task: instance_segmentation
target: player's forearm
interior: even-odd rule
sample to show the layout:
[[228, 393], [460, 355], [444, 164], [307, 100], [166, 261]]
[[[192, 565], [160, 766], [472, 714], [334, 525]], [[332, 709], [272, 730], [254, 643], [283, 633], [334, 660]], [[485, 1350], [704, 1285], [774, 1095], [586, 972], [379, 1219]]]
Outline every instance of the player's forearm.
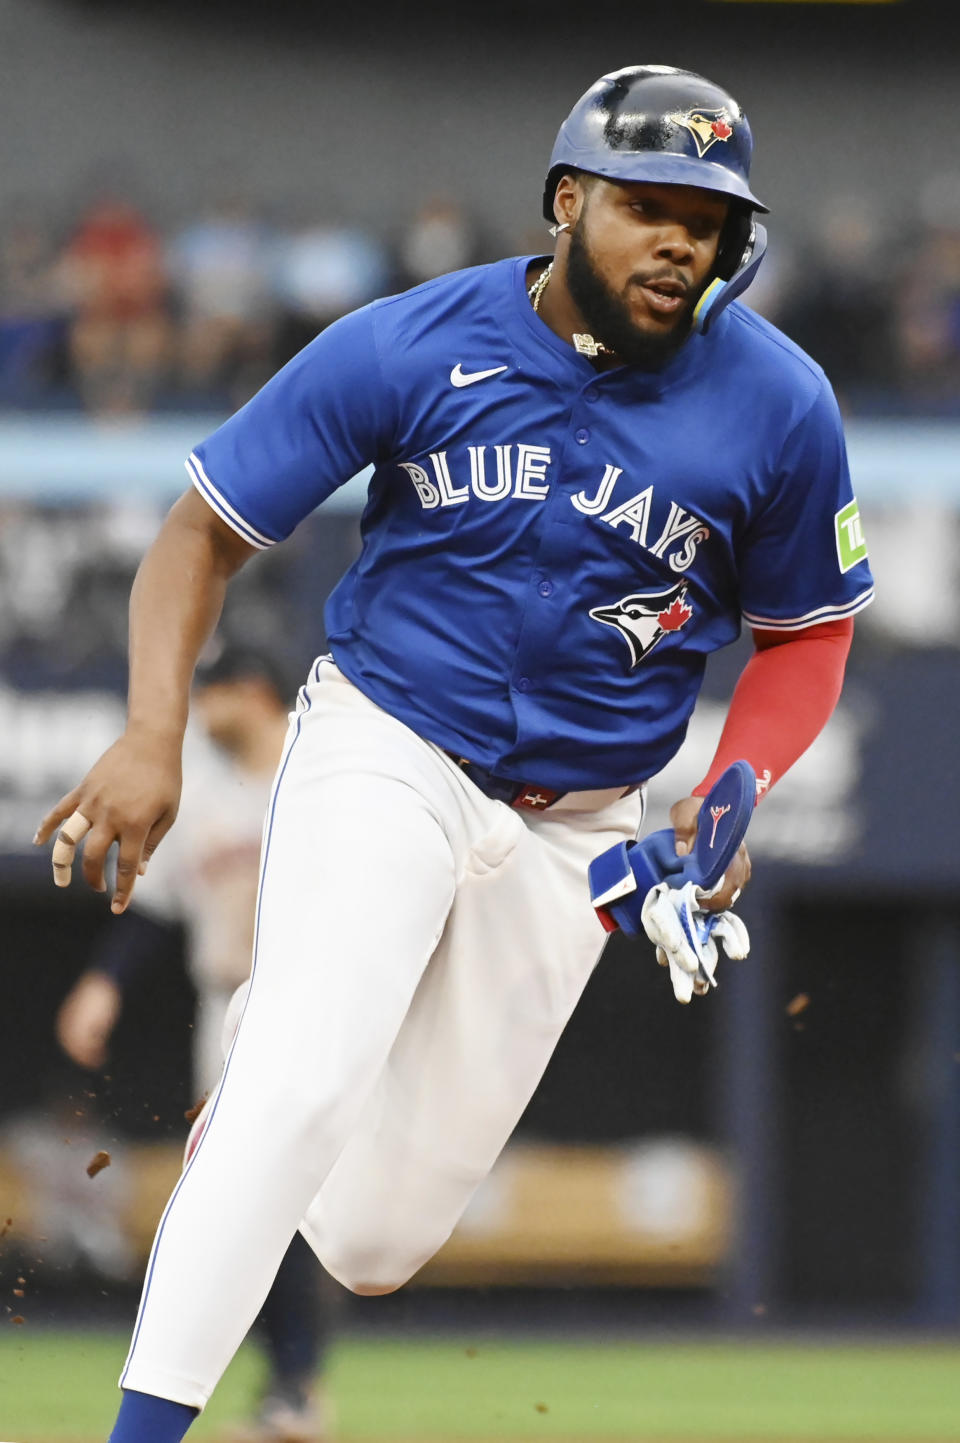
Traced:
[[823, 729], [838, 702], [853, 631], [852, 619], [810, 627], [784, 641], [775, 633], [755, 632], [757, 649], [745, 668], [737, 684], [717, 751], [708, 774], [692, 795], [703, 797], [727, 765], [741, 757], [749, 761], [758, 775], [758, 800], [803, 754]]
[[220, 617], [228, 580], [253, 551], [231, 534], [198, 495], [189, 492], [176, 503], [141, 564], [132, 589], [130, 605], [130, 663], [128, 727], [180, 740], [186, 725], [191, 680], [198, 656]]

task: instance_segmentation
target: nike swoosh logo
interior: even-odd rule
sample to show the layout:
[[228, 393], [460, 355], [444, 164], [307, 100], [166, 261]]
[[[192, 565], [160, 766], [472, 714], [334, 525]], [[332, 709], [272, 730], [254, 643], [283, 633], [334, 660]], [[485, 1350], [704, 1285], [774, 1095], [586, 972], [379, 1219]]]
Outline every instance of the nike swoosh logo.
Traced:
[[459, 388], [465, 387], [503, 372], [510, 368], [506, 365], [502, 365], [489, 369], [471, 373], [463, 373], [459, 361], [450, 374], [450, 381], [453, 386]]

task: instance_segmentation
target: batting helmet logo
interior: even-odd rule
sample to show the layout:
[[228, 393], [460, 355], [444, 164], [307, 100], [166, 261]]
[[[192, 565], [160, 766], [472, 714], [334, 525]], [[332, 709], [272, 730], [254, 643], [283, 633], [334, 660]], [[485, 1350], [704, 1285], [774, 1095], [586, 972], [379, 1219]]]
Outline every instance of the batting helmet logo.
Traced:
[[691, 109], [681, 113], [674, 113], [664, 117], [670, 122], [685, 129], [692, 135], [700, 158], [704, 157], [711, 147], [719, 142], [728, 142], [733, 135], [732, 117], [725, 108], [717, 109]]

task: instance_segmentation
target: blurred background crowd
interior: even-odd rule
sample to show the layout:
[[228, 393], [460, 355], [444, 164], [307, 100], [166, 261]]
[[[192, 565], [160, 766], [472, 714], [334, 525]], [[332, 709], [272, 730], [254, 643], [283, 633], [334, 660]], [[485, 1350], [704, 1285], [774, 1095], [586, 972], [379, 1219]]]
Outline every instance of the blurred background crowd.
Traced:
[[[348, 215], [295, 206], [267, 208], [240, 188], [224, 189], [205, 209], [159, 225], [141, 187], [97, 180], [85, 200], [63, 215], [29, 204], [7, 210], [0, 233], [0, 407], [119, 414], [235, 408], [325, 325], [366, 302], [461, 267], [521, 251], [540, 252], [549, 246], [546, 234], [502, 215], [495, 230], [481, 225], [464, 196], [428, 194], [393, 234], [380, 233]], [[908, 225], [886, 211], [881, 200], [837, 198], [824, 208], [811, 207], [807, 229], [774, 221], [771, 251], [749, 300], [826, 368], [848, 414], [960, 415], [960, 170], [921, 180]]]
[[267, 214], [242, 192], [227, 193], [176, 227], [163, 229], [151, 220], [149, 209], [117, 188], [103, 190], [62, 225], [41, 214], [13, 214], [0, 245], [0, 405], [85, 410], [100, 414], [232, 408], [242, 403], [268, 376], [331, 321], [374, 298], [491, 256], [490, 244], [455, 200], [439, 197], [427, 201], [392, 245], [349, 219], [326, 216], [296, 220]]

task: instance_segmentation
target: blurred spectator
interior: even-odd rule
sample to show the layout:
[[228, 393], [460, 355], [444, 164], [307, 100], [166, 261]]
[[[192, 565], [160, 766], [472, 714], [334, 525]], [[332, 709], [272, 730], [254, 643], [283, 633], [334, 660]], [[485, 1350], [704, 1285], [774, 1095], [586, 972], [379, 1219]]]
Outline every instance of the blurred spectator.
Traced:
[[0, 237], [0, 400], [15, 404], [28, 404], [37, 397], [49, 394], [56, 385], [65, 328], [64, 308], [58, 292], [52, 236], [38, 217], [20, 212]]
[[461, 206], [449, 197], [435, 196], [424, 203], [415, 215], [401, 238], [399, 248], [400, 288], [408, 288], [446, 273], [472, 265], [478, 260], [480, 247], [475, 229]]
[[806, 256], [794, 276], [794, 287], [781, 305], [775, 322], [822, 366], [846, 408], [855, 407], [867, 391], [889, 392], [894, 369], [890, 285], [891, 265], [890, 240], [867, 205], [841, 197], [824, 214]]
[[960, 412], [960, 172], [938, 176], [924, 188], [920, 206], [921, 230], [895, 293], [898, 302], [895, 309], [899, 355], [900, 383], [905, 397], [919, 409], [944, 409]]
[[378, 241], [365, 231], [345, 225], [312, 221], [294, 229], [279, 241], [276, 256], [275, 280], [276, 294], [283, 311], [279, 342], [280, 360], [284, 361], [301, 349], [332, 321], [382, 294], [388, 273], [386, 255]]
[[84, 403], [95, 413], [112, 413], [144, 410], [151, 404], [166, 376], [171, 361], [173, 334], [167, 303], [167, 285], [161, 239], [128, 201], [109, 195], [98, 198], [84, 215], [61, 257], [61, 276], [71, 308], [69, 349], [74, 381]]
[[276, 306], [271, 290], [271, 232], [244, 198], [236, 194], [223, 197], [175, 235], [169, 253], [169, 265], [181, 322], [178, 350], [178, 386], [204, 399], [221, 394], [232, 408], [242, 403], [266, 380], [272, 367], [272, 347]]

